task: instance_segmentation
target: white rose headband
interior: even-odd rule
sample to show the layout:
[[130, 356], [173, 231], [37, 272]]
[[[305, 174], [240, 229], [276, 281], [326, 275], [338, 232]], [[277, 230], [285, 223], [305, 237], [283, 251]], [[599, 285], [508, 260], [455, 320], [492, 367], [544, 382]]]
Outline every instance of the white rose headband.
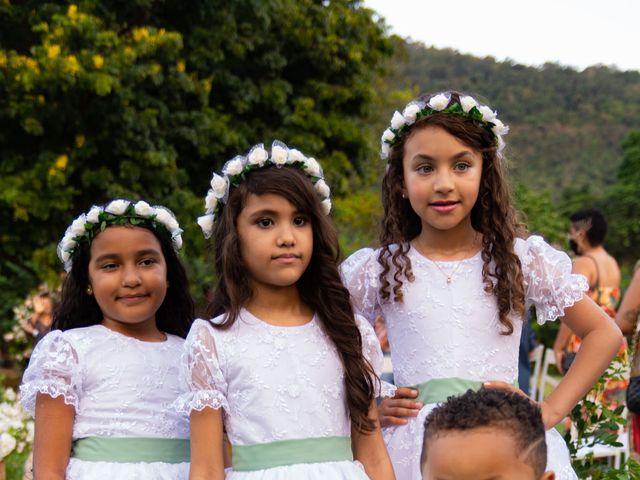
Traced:
[[314, 158], [307, 157], [298, 150], [289, 148], [283, 143], [279, 141], [274, 141], [270, 153], [260, 144], [254, 145], [246, 156], [237, 156], [226, 162], [222, 170], [222, 175], [213, 174], [210, 184], [210, 188], [205, 199], [205, 215], [199, 217], [197, 221], [207, 239], [212, 236], [214, 224], [228, 198], [231, 186], [237, 187], [246, 177], [246, 173], [271, 165], [278, 167], [287, 166], [292, 166], [302, 171], [311, 179], [320, 198], [324, 213], [328, 215], [332, 207], [330, 199], [330, 189], [324, 179], [322, 168]]
[[396, 111], [392, 118], [390, 128], [386, 129], [381, 138], [381, 148], [380, 155], [382, 160], [387, 160], [392, 146], [396, 144], [403, 135], [407, 133], [412, 125], [420, 119], [431, 115], [441, 113], [455, 115], [478, 121], [484, 128], [492, 132], [496, 139], [499, 155], [502, 151], [505, 144], [501, 136], [508, 134], [509, 127], [503, 124], [497, 117], [497, 113], [487, 106], [482, 105], [470, 96], [460, 96], [459, 102], [452, 100], [451, 92], [443, 92], [433, 96], [427, 101], [411, 101], [405, 108], [402, 113]]
[[135, 203], [122, 199], [112, 200], [106, 207], [93, 206], [85, 215], [84, 213], [74, 220], [67, 229], [64, 236], [58, 245], [57, 252], [60, 259], [64, 264], [65, 271], [70, 272], [72, 265], [72, 258], [80, 243], [85, 242], [90, 243], [95, 236], [109, 226], [126, 224], [137, 225], [144, 223], [149, 224], [156, 230], [163, 229], [169, 234], [174, 250], [178, 251], [182, 245], [181, 229], [173, 213], [168, 209], [162, 206], [150, 206], [146, 201], [139, 201]]

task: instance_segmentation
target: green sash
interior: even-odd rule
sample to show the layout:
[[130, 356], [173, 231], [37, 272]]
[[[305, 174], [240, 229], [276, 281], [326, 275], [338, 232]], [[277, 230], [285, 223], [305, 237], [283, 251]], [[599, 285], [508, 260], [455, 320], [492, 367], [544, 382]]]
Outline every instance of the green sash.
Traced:
[[[460, 395], [470, 389], [476, 391], [482, 388], [484, 381], [462, 379], [462, 378], [453, 377], [451, 378], [442, 378], [432, 379], [416, 385], [408, 387], [417, 389], [419, 393], [416, 399], [424, 404], [429, 404], [438, 403], [446, 401], [448, 397]], [[517, 381], [515, 385], [517, 388]]]
[[275, 467], [305, 463], [313, 463], [343, 461], [353, 461], [350, 437], [322, 437], [313, 438], [286, 440], [260, 444], [244, 445], [232, 445], [232, 467], [234, 471], [252, 471], [266, 469]]
[[73, 442], [72, 457], [85, 461], [99, 461], [121, 463], [150, 463], [154, 462], [173, 463], [190, 462], [190, 439], [129, 437], [86, 437]]

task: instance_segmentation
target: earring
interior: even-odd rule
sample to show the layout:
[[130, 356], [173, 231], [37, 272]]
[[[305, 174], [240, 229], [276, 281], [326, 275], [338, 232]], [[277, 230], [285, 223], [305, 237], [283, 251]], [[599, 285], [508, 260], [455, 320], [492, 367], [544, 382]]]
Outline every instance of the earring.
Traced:
[[87, 296], [88, 295], [92, 295], [93, 293], [93, 291], [91, 285], [88, 285], [86, 289]]
[[403, 192], [402, 197], [404, 199], [406, 199], [407, 198], [405, 194]]

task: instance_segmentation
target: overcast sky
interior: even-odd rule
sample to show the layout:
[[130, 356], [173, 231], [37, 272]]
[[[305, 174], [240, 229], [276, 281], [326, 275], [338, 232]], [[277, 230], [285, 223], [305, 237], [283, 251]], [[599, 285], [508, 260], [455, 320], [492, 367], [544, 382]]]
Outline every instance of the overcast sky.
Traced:
[[426, 0], [364, 0], [364, 4], [384, 17], [391, 32], [439, 48], [451, 48], [480, 57], [491, 55], [498, 60], [511, 59], [516, 62], [528, 65], [540, 65], [548, 61], [555, 62], [581, 70], [595, 64], [614, 65], [621, 70], [640, 70], [640, 0], [534, 0], [525, 2], [518, 0], [450, 0], [446, 2]]

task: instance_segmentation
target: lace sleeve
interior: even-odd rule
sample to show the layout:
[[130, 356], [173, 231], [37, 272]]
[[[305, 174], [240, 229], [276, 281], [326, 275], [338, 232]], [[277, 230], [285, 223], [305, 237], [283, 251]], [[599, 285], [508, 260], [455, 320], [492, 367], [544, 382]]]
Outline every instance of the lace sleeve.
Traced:
[[378, 304], [377, 298], [379, 286], [378, 271], [378, 264], [376, 258], [376, 251], [370, 248], [366, 248], [357, 251], [350, 256], [341, 264], [340, 268], [343, 281], [351, 295], [353, 305], [356, 312], [362, 315], [372, 324], [381, 313]]
[[180, 373], [181, 385], [187, 390], [173, 404], [173, 408], [179, 412], [189, 415], [192, 410], [201, 411], [205, 408], [224, 409], [228, 412], [229, 408], [226, 397], [227, 389], [227, 383], [221, 370], [212, 327], [203, 320], [196, 320], [193, 325], [186, 339], [181, 360]]
[[362, 336], [363, 350], [363, 355], [373, 368], [376, 377], [373, 382], [376, 386], [376, 396], [381, 397], [394, 396], [397, 388], [393, 385], [380, 379], [383, 367], [383, 355], [379, 341], [372, 326], [362, 316], [356, 315], [356, 322]]
[[584, 276], [572, 273], [572, 263], [567, 254], [555, 249], [549, 245], [539, 236], [532, 236], [525, 241], [521, 240], [516, 246], [522, 265], [525, 284], [525, 294], [527, 301], [527, 306], [533, 304], [536, 308], [537, 322], [542, 324], [550, 320], [554, 320], [564, 315], [565, 309], [573, 305], [580, 300], [588, 289], [588, 283]]
[[35, 414], [35, 404], [38, 393], [45, 394], [53, 398], [62, 396], [65, 404], [73, 406], [77, 412], [80, 390], [81, 392], [81, 375], [77, 352], [65, 337], [63, 331], [55, 330], [46, 335], [36, 346], [30, 358], [29, 365], [24, 374], [20, 388], [21, 402], [24, 408], [33, 415]]

